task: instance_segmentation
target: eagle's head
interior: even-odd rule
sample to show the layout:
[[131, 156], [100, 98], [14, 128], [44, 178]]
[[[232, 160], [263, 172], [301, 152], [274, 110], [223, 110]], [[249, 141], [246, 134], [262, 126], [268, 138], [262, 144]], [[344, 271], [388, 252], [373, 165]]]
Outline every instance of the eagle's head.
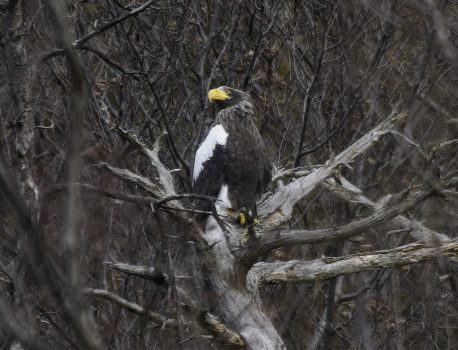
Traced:
[[249, 95], [239, 90], [224, 86], [209, 90], [208, 95], [208, 99], [212, 102], [216, 102], [220, 110], [233, 106], [245, 101], [251, 105]]

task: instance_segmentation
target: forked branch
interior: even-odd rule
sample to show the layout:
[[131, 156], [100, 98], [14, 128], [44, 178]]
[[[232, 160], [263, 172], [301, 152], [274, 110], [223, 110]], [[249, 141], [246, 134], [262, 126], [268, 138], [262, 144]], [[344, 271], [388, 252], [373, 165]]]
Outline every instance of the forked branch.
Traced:
[[386, 220], [391, 219], [397, 216], [402, 212], [412, 208], [433, 193], [436, 189], [429, 188], [425, 190], [415, 192], [406, 198], [405, 194], [398, 194], [392, 197], [390, 203], [383, 207], [375, 209], [373, 213], [363, 218], [355, 220], [340, 226], [314, 230], [276, 230], [268, 232], [261, 232], [256, 235], [259, 242], [259, 253], [264, 254], [276, 248], [283, 247], [326, 242], [331, 241], [347, 239], [353, 236], [364, 232], [370, 228]]
[[295, 180], [277, 192], [270, 198], [260, 205], [258, 213], [268, 228], [273, 228], [290, 219], [295, 204], [317, 187], [323, 181], [330, 176], [337, 167], [342, 164], [347, 164], [366, 151], [376, 143], [377, 143], [380, 137], [386, 134], [393, 128], [405, 120], [407, 116], [406, 111], [398, 114], [393, 113], [388, 118], [362, 137], [352, 145], [330, 160], [323, 166], [315, 170], [307, 176]]

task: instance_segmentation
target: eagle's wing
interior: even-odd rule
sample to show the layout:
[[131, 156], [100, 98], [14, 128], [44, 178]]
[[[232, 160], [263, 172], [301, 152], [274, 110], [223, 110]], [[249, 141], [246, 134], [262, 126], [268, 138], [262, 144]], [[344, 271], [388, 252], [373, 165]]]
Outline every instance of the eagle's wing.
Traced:
[[[193, 171], [193, 193], [217, 197], [223, 184], [224, 176], [224, 169], [226, 165], [227, 158], [226, 143], [228, 135], [222, 124], [214, 124], [210, 130], [207, 136], [196, 152]], [[211, 204], [207, 201], [200, 200], [197, 209], [207, 211], [211, 210]]]

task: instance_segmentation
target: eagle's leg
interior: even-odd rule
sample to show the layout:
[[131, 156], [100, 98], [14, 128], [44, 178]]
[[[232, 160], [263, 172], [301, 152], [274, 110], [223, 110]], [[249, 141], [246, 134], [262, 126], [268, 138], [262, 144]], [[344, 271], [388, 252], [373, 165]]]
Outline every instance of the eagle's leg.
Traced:
[[253, 216], [248, 213], [246, 213], [242, 211], [242, 212], [239, 213], [239, 223], [242, 225], [256, 225], [258, 224], [258, 220], [256, 216]]
[[239, 224], [243, 226], [245, 226], [247, 222], [247, 216], [243, 211], [239, 210], [237, 210], [237, 211], [231, 208], [228, 208], [226, 211], [230, 222]]

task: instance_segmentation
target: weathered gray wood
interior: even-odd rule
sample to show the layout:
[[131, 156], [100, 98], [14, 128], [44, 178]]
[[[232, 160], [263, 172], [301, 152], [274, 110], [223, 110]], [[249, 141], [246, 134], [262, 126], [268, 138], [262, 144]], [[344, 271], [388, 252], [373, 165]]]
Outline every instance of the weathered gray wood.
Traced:
[[114, 175], [132, 184], [136, 185], [140, 187], [147, 192], [154, 198], [159, 200], [166, 198], [166, 191], [163, 190], [163, 188], [152, 182], [148, 179], [132, 172], [130, 170], [118, 168], [110, 165], [106, 163], [101, 163], [96, 166], [109, 170], [109, 171]]
[[436, 247], [427, 247], [422, 244], [411, 244], [403, 246], [390, 250], [379, 251], [362, 254], [351, 255], [335, 258], [323, 258], [311, 261], [302, 261], [294, 260], [285, 262], [259, 263], [255, 264], [249, 272], [247, 276], [247, 285], [254, 293], [261, 285], [266, 284], [288, 282], [314, 282], [326, 280], [336, 276], [371, 270], [379, 268], [408, 265], [406, 264], [415, 263], [443, 256], [454, 257], [458, 257], [458, 241], [455, 240]]
[[158, 173], [158, 180], [161, 191], [161, 197], [165, 198], [166, 197], [176, 195], [174, 188], [173, 178], [169, 171], [162, 163], [159, 158], [158, 152], [159, 154], [162, 139], [161, 137], [157, 140], [152, 150], [132, 132], [125, 130], [111, 120], [108, 109], [104, 104], [101, 109], [105, 112], [105, 118], [103, 119], [108, 126], [129, 142], [140, 150], [149, 160], [151, 164]]
[[142, 266], [134, 265], [126, 263], [117, 263], [106, 261], [108, 262], [104, 262], [105, 266], [118, 271], [140, 277], [146, 279], [156, 279], [161, 278], [166, 281], [169, 277], [163, 273], [163, 272], [154, 267], [150, 266]]
[[203, 315], [203, 320], [207, 326], [213, 333], [226, 340], [226, 342], [233, 346], [242, 347], [246, 346], [246, 342], [244, 338], [230, 328], [214, 315], [208, 312]]
[[[385, 220], [393, 218], [400, 213], [413, 207], [430, 195], [433, 189], [429, 189], [413, 193], [409, 198], [402, 198], [393, 204], [388, 204], [384, 207], [376, 208], [373, 213], [361, 219], [354, 220], [341, 226], [314, 230], [279, 230], [267, 232], [261, 232], [256, 235], [259, 243], [258, 254], [264, 254], [275, 248], [308, 244], [338, 240], [342, 240], [363, 232]], [[397, 194], [390, 199], [393, 203], [395, 197], [402, 197], [402, 194]]]
[[258, 214], [267, 228], [273, 228], [290, 219], [295, 204], [319, 185], [323, 181], [331, 175], [336, 167], [342, 164], [347, 164], [366, 151], [376, 143], [380, 137], [388, 133], [391, 129], [406, 119], [407, 113], [403, 112], [398, 114], [391, 114], [388, 118], [358, 140], [352, 145], [330, 160], [323, 166], [315, 170], [307, 176], [295, 180], [279, 190], [271, 197], [264, 202], [260, 204]]
[[[443, 243], [451, 240], [447, 235], [431, 230], [416, 220], [408, 218], [399, 214], [390, 221], [392, 223], [408, 231], [411, 236], [418, 241], [427, 243], [428, 242], [439, 242]], [[377, 208], [381, 205], [375, 203], [365, 196], [362, 191], [343, 177], [339, 177], [340, 186], [335, 179], [330, 178], [323, 182], [323, 186], [344, 199], [354, 203], [362, 203], [373, 209]], [[446, 193], [449, 191], [442, 191]]]
[[207, 222], [204, 237], [207, 243], [211, 248], [215, 256], [215, 262], [212, 266], [210, 277], [214, 291], [217, 295], [219, 299], [219, 310], [226, 321], [234, 324], [234, 328], [246, 339], [247, 344], [250, 349], [262, 349], [271, 350], [284, 348], [283, 341], [269, 318], [262, 309], [262, 304], [245, 288], [243, 271], [238, 270], [238, 263], [232, 250], [240, 246], [241, 234], [240, 230], [235, 226], [227, 224], [224, 231], [218, 224], [214, 218], [210, 217]]

